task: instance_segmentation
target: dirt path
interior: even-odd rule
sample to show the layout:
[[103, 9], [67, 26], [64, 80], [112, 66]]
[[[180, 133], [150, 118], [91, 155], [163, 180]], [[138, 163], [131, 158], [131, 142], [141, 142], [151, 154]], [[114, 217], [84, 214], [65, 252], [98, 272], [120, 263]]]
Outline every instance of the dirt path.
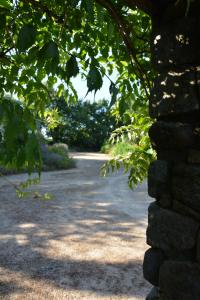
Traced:
[[[142, 277], [142, 261], [144, 252], [147, 247], [145, 243], [145, 233], [147, 222], [147, 208], [149, 200], [146, 194], [146, 189], [145, 185], [139, 187], [133, 192], [127, 188], [126, 179], [121, 173], [104, 178], [99, 178], [99, 167], [107, 157], [101, 154], [87, 153], [78, 153], [74, 155], [77, 160], [77, 168], [66, 171], [47, 172], [43, 174], [41, 184], [34, 188], [42, 192], [49, 192], [54, 195], [54, 199], [47, 201], [39, 199], [18, 199], [15, 195], [13, 188], [0, 178], [0, 299], [8, 300], [61, 300], [68, 299], [107, 300], [144, 299], [150, 287]], [[8, 178], [14, 182], [18, 182], [24, 179], [26, 175], [15, 175]]]

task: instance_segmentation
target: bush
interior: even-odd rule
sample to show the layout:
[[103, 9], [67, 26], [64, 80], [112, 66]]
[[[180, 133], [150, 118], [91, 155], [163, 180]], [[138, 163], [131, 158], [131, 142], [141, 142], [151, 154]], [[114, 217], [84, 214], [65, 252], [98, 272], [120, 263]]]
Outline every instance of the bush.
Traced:
[[67, 156], [68, 158], [69, 154], [69, 149], [67, 144], [63, 143], [56, 143], [51, 146], [49, 146], [49, 150], [54, 153], [56, 153], [62, 156]]
[[58, 143], [51, 146], [42, 145], [42, 150], [43, 170], [48, 171], [48, 170], [52, 170], [67, 169], [75, 167], [75, 163], [73, 159], [69, 157], [68, 150], [68, 146], [65, 144]]
[[[43, 164], [42, 167], [42, 171], [47, 171], [58, 170], [67, 169], [75, 167], [75, 161], [71, 158], [69, 156], [68, 150], [68, 146], [65, 144], [59, 143], [51, 146], [47, 146], [46, 144], [41, 144], [41, 148], [42, 160]], [[19, 170], [12, 168], [6, 168], [0, 167], [0, 174], [7, 175], [23, 173], [27, 173], [27, 169], [24, 167], [19, 169]]]

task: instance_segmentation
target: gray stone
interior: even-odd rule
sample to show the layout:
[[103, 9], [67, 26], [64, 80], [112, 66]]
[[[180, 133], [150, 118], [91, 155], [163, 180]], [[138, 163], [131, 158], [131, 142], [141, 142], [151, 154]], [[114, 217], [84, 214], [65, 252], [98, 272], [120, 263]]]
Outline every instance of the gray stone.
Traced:
[[196, 257], [198, 262], [200, 263], [200, 233], [199, 231], [197, 238], [197, 253]]
[[199, 99], [199, 95], [196, 88], [196, 72], [192, 69], [181, 69], [183, 70], [171, 71], [167, 71], [157, 76], [154, 82], [154, 86], [151, 92], [149, 106], [149, 113], [152, 118], [157, 118], [161, 116], [175, 115], [189, 113], [197, 111], [200, 109]]
[[188, 162], [191, 163], [196, 163], [200, 164], [200, 150], [191, 149], [188, 153]]
[[159, 289], [157, 287], [153, 287], [150, 292], [146, 298], [146, 300], [159, 300]]
[[160, 273], [159, 283], [161, 291], [166, 296], [162, 298], [163, 300], [167, 299], [174, 300], [200, 300], [200, 268], [199, 264], [195, 263], [185, 262], [167, 261], [161, 266]]
[[169, 165], [167, 161], [162, 160], [159, 160], [152, 162], [149, 168], [148, 175], [148, 192], [151, 197], [155, 197], [156, 198], [160, 196], [164, 193], [167, 194], [165, 193], [169, 194], [169, 182], [170, 176]]
[[172, 206], [173, 200], [171, 196], [172, 195], [167, 194], [163, 194], [157, 198], [157, 200], [159, 204], [159, 206], [161, 206], [163, 208], [170, 208]]
[[200, 177], [186, 177], [174, 176], [172, 179], [172, 194], [173, 198], [186, 205], [194, 210], [196, 210], [200, 213]]
[[161, 266], [165, 260], [166, 259], [164, 253], [160, 250], [151, 248], [147, 250], [144, 257], [143, 266], [143, 270], [144, 278], [148, 281], [153, 285], [158, 286], [159, 278], [159, 271]]
[[[200, 50], [200, 23], [199, 16], [195, 17], [188, 17], [186, 22], [184, 18], [177, 18], [165, 24], [159, 24], [156, 28], [153, 25], [152, 50], [152, 61], [154, 66], [159, 70], [169, 67], [192, 64], [193, 65], [199, 65], [200, 63], [199, 48]], [[156, 24], [155, 22], [152, 24]]]
[[151, 246], [155, 248], [159, 248], [163, 250], [165, 254], [169, 257], [179, 256], [180, 260], [185, 257], [189, 257], [192, 255], [192, 251], [196, 244], [196, 238], [199, 227], [199, 223], [187, 217], [181, 215], [169, 210], [161, 208], [153, 202], [149, 207], [148, 223], [147, 234], [147, 243]]
[[174, 199], [173, 202], [173, 210], [183, 215], [187, 216], [196, 220], [199, 222], [200, 220], [200, 213], [197, 213], [199, 212], [189, 207], [181, 202]]
[[191, 164], [179, 163], [173, 166], [172, 174], [177, 175], [183, 177], [200, 177], [200, 165], [196, 164]]
[[177, 149], [176, 151], [172, 150], [161, 150], [157, 149], [157, 156], [158, 160], [165, 160], [171, 163], [183, 162], [181, 163], [187, 162], [188, 155], [188, 151], [186, 150], [178, 151]]
[[188, 148], [194, 145], [195, 143], [195, 135], [193, 131], [193, 127], [189, 124], [186, 124], [178, 122], [167, 122], [159, 121], [154, 123], [151, 127], [149, 131], [149, 135], [153, 146], [156, 149], [173, 149], [173, 150], [177, 149]]

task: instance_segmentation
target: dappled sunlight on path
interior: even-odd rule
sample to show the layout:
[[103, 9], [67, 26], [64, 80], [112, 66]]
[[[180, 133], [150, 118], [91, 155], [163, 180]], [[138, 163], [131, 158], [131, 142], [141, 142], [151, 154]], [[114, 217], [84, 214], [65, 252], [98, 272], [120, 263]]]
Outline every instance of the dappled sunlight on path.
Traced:
[[[128, 190], [126, 179], [121, 173], [104, 178], [99, 178], [99, 168], [107, 156], [99, 154], [92, 154], [76, 153], [75, 156], [78, 161], [77, 168], [65, 171], [43, 173], [41, 185], [32, 188], [45, 192], [51, 192], [54, 196], [53, 200], [46, 201], [39, 199], [17, 199], [11, 186], [0, 180], [0, 223], [0, 299], [21, 300], [43, 300], [86, 299], [90, 300], [97, 299], [105, 300], [110, 299], [117, 300], [144, 299], [150, 287], [142, 277], [142, 258], [146, 248], [145, 239], [145, 233], [147, 222], [147, 208], [149, 200], [146, 194], [146, 188], [144, 184], [134, 191]], [[15, 183], [23, 179], [25, 175], [9, 176]]]

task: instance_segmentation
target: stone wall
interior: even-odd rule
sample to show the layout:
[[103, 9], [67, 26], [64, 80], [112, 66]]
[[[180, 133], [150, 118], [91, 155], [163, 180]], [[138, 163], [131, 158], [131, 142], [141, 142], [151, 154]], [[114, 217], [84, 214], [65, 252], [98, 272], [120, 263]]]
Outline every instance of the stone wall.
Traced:
[[156, 120], [149, 132], [153, 147], [157, 152], [157, 161], [153, 162], [149, 168], [148, 185], [148, 194], [156, 200], [149, 207], [147, 235], [147, 244], [152, 247], [145, 253], [143, 268], [145, 277], [154, 287], [146, 299], [150, 300], [200, 300], [200, 294], [200, 10], [197, 15], [195, 10], [186, 17], [182, 15], [171, 19], [163, 17], [153, 22], [152, 47], [152, 62], [158, 74], [155, 80], [150, 99], [150, 116]]

